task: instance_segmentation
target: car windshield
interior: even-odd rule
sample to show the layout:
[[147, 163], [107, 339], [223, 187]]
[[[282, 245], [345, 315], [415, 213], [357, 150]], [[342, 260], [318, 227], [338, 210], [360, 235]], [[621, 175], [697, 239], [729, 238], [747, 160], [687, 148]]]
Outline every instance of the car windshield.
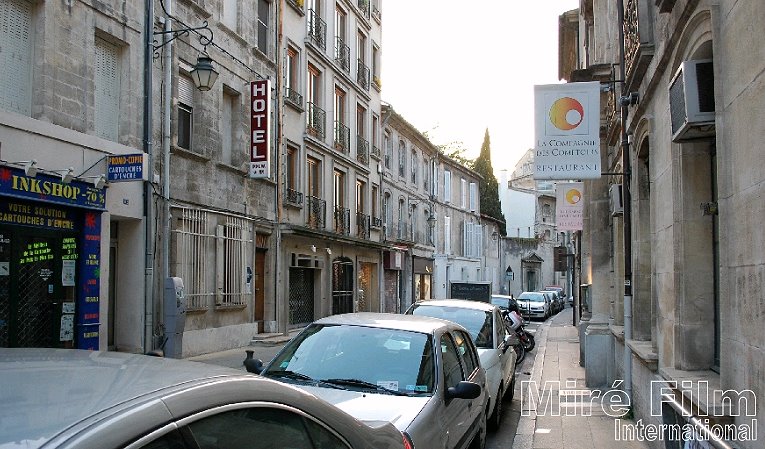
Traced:
[[508, 309], [510, 305], [510, 299], [508, 298], [492, 297], [491, 300], [491, 304], [496, 305], [503, 308]]
[[532, 302], [545, 302], [544, 294], [540, 293], [524, 293], [518, 298], [521, 300], [526, 300]]
[[423, 304], [419, 304], [412, 307], [411, 311], [412, 315], [427, 316], [444, 319], [460, 324], [468, 330], [477, 348], [494, 348], [493, 338], [492, 315], [489, 311], [458, 307], [438, 306]]
[[388, 394], [429, 395], [433, 393], [435, 366], [432, 343], [428, 334], [401, 330], [349, 325], [321, 325], [313, 324], [287, 344], [262, 374], [265, 376], [296, 383], [311, 383], [322, 386]]

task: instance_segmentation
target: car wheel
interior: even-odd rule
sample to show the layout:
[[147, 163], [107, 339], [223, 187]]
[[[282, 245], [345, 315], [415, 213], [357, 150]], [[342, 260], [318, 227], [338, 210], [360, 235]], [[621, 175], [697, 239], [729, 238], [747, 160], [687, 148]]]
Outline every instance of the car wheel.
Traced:
[[501, 421], [502, 415], [502, 406], [503, 398], [499, 396], [502, 390], [502, 385], [501, 385], [495, 396], [495, 404], [493, 412], [489, 418], [488, 423], [492, 430], [496, 430], [500, 428]]

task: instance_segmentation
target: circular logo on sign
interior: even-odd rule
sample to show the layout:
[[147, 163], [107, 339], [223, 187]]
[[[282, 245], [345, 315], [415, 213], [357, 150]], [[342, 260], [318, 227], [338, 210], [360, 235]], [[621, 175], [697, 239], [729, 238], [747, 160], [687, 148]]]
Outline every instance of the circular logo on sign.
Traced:
[[555, 101], [551, 106], [549, 114], [551, 123], [557, 128], [561, 130], [568, 131], [576, 128], [582, 121], [584, 117], [584, 112], [582, 104], [578, 101], [569, 97], [564, 97]]
[[578, 203], [581, 199], [582, 196], [580, 192], [576, 189], [571, 189], [567, 191], [565, 196], [568, 203], [573, 205]]

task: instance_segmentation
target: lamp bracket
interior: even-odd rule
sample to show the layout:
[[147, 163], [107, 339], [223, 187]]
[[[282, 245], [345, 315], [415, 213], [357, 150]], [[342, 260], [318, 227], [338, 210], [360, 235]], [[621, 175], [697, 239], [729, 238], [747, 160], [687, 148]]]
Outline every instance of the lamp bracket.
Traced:
[[160, 4], [165, 15], [172, 20], [183, 26], [184, 27], [176, 30], [170, 30], [154, 31], [153, 36], [171, 34], [173, 36], [160, 44], [155, 39], [152, 44], [154, 54], [153, 55], [154, 59], [160, 58], [159, 50], [166, 45], [182, 35], [187, 35], [193, 31], [198, 35], [200, 44], [204, 46], [204, 53], [208, 45], [213, 45], [213, 31], [210, 29], [207, 20], [203, 21], [202, 25], [197, 27], [191, 27], [169, 13], [165, 7], [163, 0], [160, 0]]

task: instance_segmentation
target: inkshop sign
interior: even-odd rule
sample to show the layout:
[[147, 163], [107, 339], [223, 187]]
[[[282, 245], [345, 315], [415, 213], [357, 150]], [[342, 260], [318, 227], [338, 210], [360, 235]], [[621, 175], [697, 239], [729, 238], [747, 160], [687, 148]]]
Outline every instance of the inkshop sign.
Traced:
[[39, 173], [34, 177], [25, 176], [24, 170], [7, 167], [0, 167], [0, 195], [10, 196], [18, 198], [92, 209], [105, 210], [105, 188], [96, 188], [92, 184], [79, 181], [73, 181], [65, 184], [60, 178], [37, 172]]

